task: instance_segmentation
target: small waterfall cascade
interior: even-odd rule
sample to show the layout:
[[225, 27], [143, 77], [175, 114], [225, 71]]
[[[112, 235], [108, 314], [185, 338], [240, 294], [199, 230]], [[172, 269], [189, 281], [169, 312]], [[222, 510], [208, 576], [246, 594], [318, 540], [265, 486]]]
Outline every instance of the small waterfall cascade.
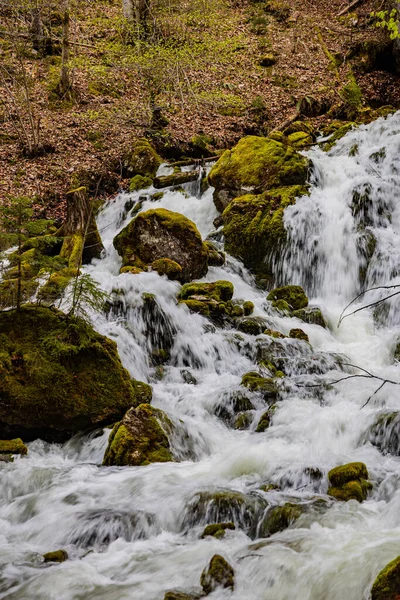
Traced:
[[[313, 306], [320, 307], [328, 325], [326, 329], [277, 312], [240, 261], [228, 256], [224, 267], [210, 267], [204, 281], [229, 280], [234, 284], [234, 298], [252, 301], [255, 317], [266, 318], [270, 327], [287, 335], [292, 328], [302, 328], [312, 344], [289, 338], [274, 342], [285, 371], [270, 426], [263, 433], [255, 430], [267, 406], [260, 392], [247, 392], [252, 408], [248, 429], [233, 428], [234, 400], [243, 390], [242, 375], [258, 369], [257, 358], [269, 344], [269, 335], [252, 336], [229, 327], [221, 328], [176, 302], [181, 285], [153, 272], [119, 274], [121, 261], [111, 241], [138, 211], [161, 207], [180, 212], [195, 222], [204, 239], [210, 235], [223, 247], [222, 233], [214, 231], [213, 222], [218, 215], [213, 203], [211, 187], [201, 195], [196, 181], [181, 191], [167, 190], [159, 200], [153, 200], [154, 188], [116, 196], [97, 217], [106, 253], [84, 269], [114, 298], [110, 311], [91, 315], [94, 328], [116, 342], [122, 362], [133, 377], [153, 385], [153, 405], [165, 411], [175, 426], [171, 443], [176, 462], [151, 464], [143, 467], [101, 467], [110, 428], [76, 436], [64, 444], [49, 444], [39, 440], [30, 443], [28, 456], [0, 466], [0, 600], [162, 600], [168, 589], [200, 594], [199, 575], [215, 553], [224, 556], [235, 570], [235, 590], [218, 589], [209, 596], [214, 600], [343, 600], [368, 600], [372, 582], [383, 567], [400, 553], [400, 435], [395, 416], [387, 430], [375, 425], [400, 409], [399, 387], [388, 383], [375, 393], [382, 380], [400, 381], [400, 366], [393, 357], [400, 334], [400, 297], [356, 313], [337, 324], [343, 308], [364, 289], [400, 284], [400, 112], [349, 132], [327, 154], [317, 147], [305, 152], [313, 164], [309, 193], [284, 211], [289, 242], [276, 264], [276, 279], [282, 284], [302, 284]], [[327, 495], [329, 469], [355, 460], [366, 463], [373, 486], [366, 502], [336, 502]], [[273, 508], [288, 503], [302, 507], [301, 516], [280, 532], [268, 532], [267, 516]], [[230, 520], [237, 526], [221, 539], [200, 537], [206, 524]], [[393, 289], [369, 291], [348, 308], [348, 314], [397, 290]], [[65, 547], [70, 560], [56, 566], [41, 563], [42, 553]], [[168, 347], [168, 360], [161, 366], [152, 358], [158, 347]], [[347, 365], [359, 367], [383, 379], [351, 377], [363, 372]], [[157, 308], [149, 314], [145, 294], [152, 294]]]

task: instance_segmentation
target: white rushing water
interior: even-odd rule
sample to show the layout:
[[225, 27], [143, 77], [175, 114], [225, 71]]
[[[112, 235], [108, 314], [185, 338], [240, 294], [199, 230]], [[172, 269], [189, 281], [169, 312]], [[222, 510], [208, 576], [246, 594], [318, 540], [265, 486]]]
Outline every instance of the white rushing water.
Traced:
[[[400, 552], [400, 459], [383, 451], [368, 439], [367, 431], [380, 413], [400, 409], [399, 387], [387, 384], [362, 408], [379, 384], [376, 380], [352, 378], [329, 388], [307, 388], [296, 384], [336, 380], [344, 375], [334, 358], [339, 355], [381, 377], [400, 382], [400, 366], [392, 359], [399, 332], [399, 303], [395, 297], [384, 311], [365, 310], [345, 319], [338, 330], [337, 323], [343, 307], [365, 287], [399, 283], [400, 253], [400, 113], [352, 131], [327, 154], [316, 148], [307, 153], [314, 164], [311, 193], [285, 212], [290, 245], [276, 268], [278, 282], [303, 284], [313, 305], [320, 306], [329, 326], [328, 330], [277, 314], [241, 263], [229, 257], [224, 268], [211, 267], [203, 281], [228, 280], [235, 285], [235, 297], [254, 302], [256, 316], [263, 316], [286, 335], [292, 327], [301, 327], [309, 336], [313, 351], [304, 342], [286, 341], [288, 377], [283, 380], [281, 396], [270, 427], [263, 434], [254, 431], [266, 405], [257, 393], [248, 395], [255, 408], [250, 430], [235, 430], [220, 416], [230, 408], [243, 374], [256, 368], [256, 337], [210, 326], [208, 320], [177, 305], [176, 298], [180, 285], [154, 273], [118, 275], [121, 262], [111, 243], [115, 235], [132, 218], [124, 205], [156, 190], [120, 195], [101, 212], [98, 223], [106, 250], [105, 257], [86, 268], [118, 301], [119, 311], [92, 316], [96, 330], [116, 340], [123, 363], [134, 378], [149, 382], [153, 388], [153, 405], [165, 410], [177, 428], [171, 444], [179, 462], [127, 468], [101, 467], [109, 430], [76, 437], [64, 445], [30, 442], [28, 456], [0, 466], [0, 598], [15, 600], [162, 600], [167, 589], [198, 593], [200, 574], [215, 553], [223, 555], [235, 569], [235, 591], [217, 590], [209, 598], [240, 600], [366, 600], [377, 573]], [[311, 506], [316, 497], [327, 499], [327, 472], [331, 467], [353, 461], [366, 462], [374, 488], [366, 502], [329, 502], [323, 510], [311, 509], [284, 531], [262, 538], [262, 516], [269, 507], [293, 501]], [[200, 198], [168, 190], [160, 201], [145, 200], [140, 209], [162, 207], [181, 212], [196, 222], [204, 238], [211, 232], [216, 214], [210, 189]], [[153, 324], [153, 336], [173, 335], [170, 360], [162, 369], [152, 366], [149, 356], [153, 345], [143, 308], [143, 291], [155, 294], [162, 317]], [[221, 540], [200, 537], [205, 525], [218, 519], [236, 521], [237, 528]], [[228, 490], [241, 494], [231, 510], [216, 503], [204, 503], [208, 493]], [[42, 565], [42, 553], [59, 548], [67, 549], [69, 560], [59, 565]], [[381, 297], [379, 290], [359, 299], [367, 304]], [[189, 371], [197, 383], [186, 383], [181, 371]], [[263, 484], [277, 484], [281, 490], [261, 491]]]

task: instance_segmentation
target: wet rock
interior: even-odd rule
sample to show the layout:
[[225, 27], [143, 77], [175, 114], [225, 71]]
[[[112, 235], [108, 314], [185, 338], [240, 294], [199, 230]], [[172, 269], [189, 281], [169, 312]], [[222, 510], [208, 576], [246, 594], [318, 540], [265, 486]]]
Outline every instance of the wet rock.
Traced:
[[273, 265], [285, 244], [287, 234], [283, 222], [283, 215], [286, 207], [295, 203], [297, 197], [305, 194], [307, 190], [303, 186], [294, 186], [274, 188], [261, 195], [246, 194], [231, 201], [223, 213], [225, 244], [225, 250], [233, 256], [242, 260], [247, 268], [269, 280], [273, 278]]
[[201, 573], [200, 583], [205, 593], [210, 594], [219, 587], [226, 588], [233, 590], [234, 588], [234, 570], [222, 556], [218, 555], [214, 555], [211, 560], [209, 566]]
[[289, 337], [295, 339], [302, 340], [306, 342], [310, 342], [308, 336], [303, 330], [298, 328], [293, 328], [295, 329], [291, 329], [289, 333]]
[[165, 594], [164, 599], [165, 600], [199, 600], [200, 596], [188, 594], [183, 592], [170, 591]]
[[200, 234], [194, 223], [179, 213], [163, 209], [157, 209], [140, 213], [115, 237], [113, 242], [116, 249], [122, 258], [124, 266], [132, 266], [144, 268], [159, 259], [168, 259], [177, 263], [183, 269], [178, 279], [182, 282], [190, 281], [196, 278], [200, 278], [207, 273], [207, 264], [208, 252], [202, 241]]
[[225, 302], [232, 299], [234, 288], [233, 284], [228, 281], [221, 280], [211, 283], [190, 283], [183, 286], [179, 294], [178, 299], [182, 300], [186, 300], [196, 296], [203, 296], [209, 299], [221, 302]]
[[360, 462], [355, 462], [340, 466], [329, 471], [328, 476], [330, 486], [327, 493], [339, 501], [347, 501], [353, 499], [361, 502], [367, 498], [368, 493], [371, 489], [372, 485], [368, 480], [369, 476], [367, 468], [365, 464]]
[[178, 296], [179, 303], [184, 304], [192, 311], [200, 314], [213, 320], [217, 325], [221, 325], [227, 320], [231, 319], [238, 311], [243, 315], [244, 309], [238, 306], [237, 301], [231, 302], [234, 289], [232, 284], [228, 281], [221, 280], [211, 283], [190, 283], [183, 286]]
[[265, 432], [269, 427], [271, 424], [272, 418], [275, 411], [275, 406], [271, 406], [266, 412], [264, 412], [259, 421], [256, 430], [257, 433]]
[[240, 413], [235, 417], [233, 425], [233, 428], [237, 430], [248, 430], [253, 420], [253, 413], [250, 411], [245, 411]]
[[167, 433], [172, 432], [172, 424], [164, 412], [147, 404], [143, 404], [135, 408], [128, 410], [123, 419], [115, 425], [111, 433], [103, 461], [104, 466], [141, 466], [156, 462], [169, 462], [174, 460], [171, 452]]
[[147, 341], [148, 349], [153, 365], [159, 365], [166, 362], [170, 359], [170, 353], [176, 333], [176, 329], [174, 325], [158, 304], [156, 296], [150, 293], [143, 293], [142, 296], [143, 305], [139, 311], [144, 323], [143, 333]]
[[176, 262], [166, 258], [161, 259], [157, 259], [151, 263], [151, 268], [156, 271], [161, 275], [165, 275], [171, 280], [180, 280], [182, 277], [182, 267]]
[[371, 600], [398, 600], [400, 592], [400, 556], [398, 556], [385, 567], [378, 575], [371, 589]]
[[275, 302], [279, 300], [284, 300], [289, 306], [291, 310], [297, 310], [305, 308], [308, 306], [308, 299], [302, 287], [297, 285], [290, 285], [286, 286], [280, 287], [271, 291], [267, 297], [267, 301]]
[[292, 312], [292, 316], [297, 318], [305, 322], [305, 323], [318, 325], [324, 328], [328, 327], [327, 326], [326, 322], [322, 314], [321, 310], [317, 307], [307, 307], [305, 308], [299, 309]]
[[305, 509], [303, 506], [291, 503], [286, 503], [282, 506], [277, 506], [269, 510], [260, 525], [259, 533], [260, 537], [268, 537], [289, 527], [302, 515]]
[[269, 328], [271, 324], [268, 320], [262, 317], [252, 317], [248, 316], [250, 317], [245, 317], [239, 320], [236, 325], [237, 329], [242, 332], [251, 335], [259, 335]]
[[147, 188], [151, 186], [153, 181], [151, 177], [148, 176], [136, 175], [130, 179], [129, 186], [129, 191], [132, 192], [141, 190]]
[[256, 339], [257, 349], [257, 362], [261, 367], [269, 369], [271, 373], [277, 375], [274, 371], [274, 369], [288, 376], [306, 374], [322, 374], [327, 372], [332, 369], [340, 367], [340, 358], [335, 355], [327, 353], [318, 353], [314, 352], [310, 344], [302, 340], [290, 338], [281, 339], [264, 337]]
[[372, 444], [376, 446], [384, 453], [400, 456], [400, 413], [396, 411], [397, 412], [386, 413], [379, 415], [371, 427], [366, 437]]
[[257, 523], [267, 504], [266, 500], [258, 495], [246, 494], [236, 491], [221, 489], [210, 491], [201, 491], [194, 495], [188, 504], [184, 518], [184, 522], [186, 526], [191, 527], [201, 524], [213, 524], [223, 522], [233, 522], [236, 528], [244, 530], [250, 536], [254, 535]]
[[196, 379], [189, 370], [185, 369], [182, 369], [180, 372], [182, 378], [184, 382], [191, 385], [195, 385], [197, 384], [197, 380]]
[[161, 164], [162, 160], [146, 138], [141, 138], [134, 143], [123, 159], [123, 173], [125, 177], [133, 177], [137, 175], [145, 177], [154, 177], [158, 168]]
[[[218, 209], [225, 209], [229, 201], [248, 192], [261, 193], [271, 188], [282, 186], [304, 185], [307, 179], [308, 161], [291, 147], [269, 138], [248, 136], [241, 139], [233, 149], [225, 152], [213, 167], [208, 177], [210, 183], [215, 189], [217, 194], [214, 200]], [[228, 192], [226, 200], [222, 203], [221, 190]]]
[[255, 371], [247, 373], [243, 376], [241, 384], [248, 389], [253, 392], [257, 392], [261, 393], [265, 401], [269, 403], [274, 403], [278, 398], [278, 390], [276, 381], [272, 378], [263, 377], [261, 374]]
[[244, 394], [239, 391], [234, 391], [236, 392], [225, 394], [221, 403], [216, 408], [214, 413], [228, 424], [233, 425], [237, 419], [233, 418], [239, 413], [243, 413], [245, 411], [250, 411], [254, 409], [254, 406], [249, 398]]
[[205, 241], [204, 243], [208, 251], [208, 266], [214, 266], [219, 267], [224, 265], [226, 258], [225, 253], [219, 250], [216, 245], [209, 241]]
[[15, 454], [26, 455], [28, 451], [27, 447], [20, 438], [18, 438], [11, 440], [0, 440], [0, 454]]
[[226, 523], [221, 523], [211, 524], [206, 526], [201, 537], [204, 538], [210, 536], [220, 539], [224, 538], [227, 530], [234, 530], [235, 526], [233, 522], [228, 522]]
[[68, 555], [66, 551], [64, 550], [59, 550], [55, 551], [49, 552], [43, 555], [44, 561], [45, 562], [51, 562], [60, 563], [65, 561], [68, 559]]
[[51, 441], [65, 439], [75, 432], [89, 427], [106, 425], [120, 419], [127, 409], [151, 398], [151, 387], [134, 381], [120, 363], [115, 342], [95, 332], [90, 325], [77, 318], [65, 319], [64, 313], [37, 306], [25, 306], [17, 313], [8, 311], [0, 313], [1, 348], [0, 355], [0, 437], [19, 436], [28, 441], [40, 437]]

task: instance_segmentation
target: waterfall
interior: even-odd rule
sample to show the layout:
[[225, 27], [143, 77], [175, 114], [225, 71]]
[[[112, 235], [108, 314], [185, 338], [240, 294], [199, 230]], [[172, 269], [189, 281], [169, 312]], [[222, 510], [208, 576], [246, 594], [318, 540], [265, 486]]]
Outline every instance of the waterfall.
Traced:
[[[166, 591], [174, 589], [198, 594], [200, 574], [215, 553], [223, 555], [235, 569], [235, 591], [217, 590], [209, 598], [239, 600], [366, 600], [377, 572], [399, 554], [400, 524], [400, 464], [397, 444], [386, 444], [385, 432], [369, 433], [377, 417], [400, 410], [399, 387], [387, 384], [365, 404], [379, 385], [372, 379], [349, 378], [329, 387], [310, 387], [358, 372], [341, 365], [343, 361], [363, 368], [380, 377], [400, 382], [400, 368], [392, 356], [400, 333], [399, 304], [396, 298], [382, 308], [362, 310], [338, 323], [343, 307], [365, 288], [400, 284], [400, 117], [400, 113], [350, 131], [326, 154], [318, 146], [306, 152], [313, 164], [309, 193], [284, 211], [288, 245], [276, 267], [276, 275], [282, 284], [300, 284], [305, 288], [312, 306], [319, 306], [328, 324], [328, 329], [277, 313], [241, 262], [228, 256], [224, 267], [210, 267], [204, 281], [229, 280], [234, 284], [235, 298], [253, 301], [255, 316], [267, 318], [272, 328], [285, 334], [299, 326], [307, 333], [312, 347], [293, 339], [281, 341], [282, 357], [287, 369], [270, 427], [262, 434], [255, 431], [266, 404], [258, 392], [248, 392], [254, 408], [249, 430], [235, 429], [220, 416], [231, 409], [233, 396], [240, 392], [242, 375], [257, 368], [257, 350], [269, 336], [256, 337], [227, 328], [219, 328], [175, 301], [181, 285], [153, 272], [119, 275], [121, 260], [111, 242], [137, 211], [161, 207], [180, 212], [195, 222], [204, 238], [211, 233], [216, 215], [211, 188], [198, 198], [198, 185], [183, 191], [168, 190], [157, 202], [151, 197], [155, 189], [117, 195], [97, 217], [106, 255], [85, 268], [115, 300], [109, 313], [91, 314], [95, 329], [116, 341], [121, 359], [132, 376], [153, 385], [153, 405], [165, 411], [175, 426], [171, 449], [179, 462], [120, 468], [100, 466], [110, 429], [79, 435], [62, 445], [31, 441], [28, 456], [1, 466], [0, 509], [0, 599], [17, 600], [163, 600]], [[327, 494], [329, 469], [355, 460], [366, 463], [374, 487], [366, 502], [334, 502]], [[303, 515], [289, 527], [267, 538], [263, 528], [268, 510], [288, 502], [304, 507]], [[237, 529], [228, 531], [223, 539], [200, 538], [206, 524], [217, 520], [233, 521]], [[152, 348], [167, 335], [171, 358], [161, 369], [151, 361]], [[66, 548], [70, 560], [57, 566], [42, 565], [41, 554], [56, 548]], [[157, 313], [150, 322], [144, 307], [143, 293], [155, 294]], [[383, 297], [378, 289], [360, 297], [348, 312]]]

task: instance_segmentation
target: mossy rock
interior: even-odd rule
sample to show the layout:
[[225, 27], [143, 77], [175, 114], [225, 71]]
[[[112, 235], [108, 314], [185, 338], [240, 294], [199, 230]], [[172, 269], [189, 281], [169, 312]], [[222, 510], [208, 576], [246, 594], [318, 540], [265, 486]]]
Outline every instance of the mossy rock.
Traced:
[[277, 63], [277, 58], [275, 54], [273, 53], [268, 53], [264, 55], [259, 59], [259, 65], [263, 67], [270, 67]]
[[297, 197], [303, 195], [307, 192], [306, 188], [301, 186], [291, 186], [272, 189], [267, 193], [259, 195], [246, 195], [232, 201], [223, 213], [225, 248], [228, 253], [244, 262], [245, 266], [257, 273], [261, 272], [268, 277], [272, 277], [274, 261], [279, 255], [285, 244], [287, 236], [283, 221], [283, 217], [285, 208], [295, 203]]
[[328, 494], [336, 499], [336, 500], [346, 502], [350, 500], [356, 500], [361, 503], [367, 498], [369, 492], [372, 488], [372, 484], [366, 480], [362, 480], [352, 481], [345, 483], [339, 487], [332, 486], [328, 488]]
[[220, 302], [226, 302], [232, 299], [234, 291], [234, 287], [231, 282], [223, 280], [219, 280], [211, 283], [188, 283], [183, 286], [178, 296], [178, 300], [188, 300], [193, 297], [202, 296], [208, 299]]
[[271, 408], [264, 412], [259, 421], [256, 430], [257, 433], [260, 433], [264, 432], [270, 427], [273, 415], [275, 411], [275, 407], [271, 407]]
[[291, 503], [286, 503], [283, 505], [274, 507], [268, 511], [260, 527], [260, 537], [267, 537], [284, 530], [292, 525], [304, 512], [304, 507]]
[[371, 589], [371, 600], [398, 600], [400, 593], [400, 556], [398, 556], [385, 567], [378, 575]]
[[293, 133], [288, 136], [288, 141], [294, 148], [299, 149], [312, 146], [314, 142], [313, 137], [305, 132], [299, 131]]
[[218, 555], [214, 555], [209, 564], [203, 571], [201, 575], [200, 582], [205, 594], [210, 594], [218, 588], [234, 589], [234, 570], [222, 556]]
[[220, 539], [224, 538], [227, 530], [235, 530], [235, 526], [233, 522], [228, 522], [226, 523], [218, 523], [207, 525], [204, 530], [201, 538], [204, 538], [210, 536]]
[[58, 563], [65, 562], [68, 558], [68, 553], [64, 550], [59, 550], [55, 551], [49, 552], [43, 555], [44, 561], [45, 563], [52, 562]]
[[2, 334], [2, 351], [0, 357], [0, 437], [10, 438], [16, 435], [28, 440], [40, 437], [51, 441], [64, 439], [75, 432], [87, 428], [112, 423], [121, 418], [128, 408], [141, 403], [141, 394], [136, 394], [128, 372], [122, 367], [115, 342], [95, 332], [91, 326], [79, 319], [73, 318], [66, 319], [63, 313], [38, 306], [25, 306], [19, 312], [9, 311], [0, 313], [0, 330]]
[[233, 425], [233, 429], [238, 430], [245, 430], [249, 429], [253, 419], [253, 413], [250, 411], [243, 411], [245, 412], [241, 412], [235, 417]]
[[158, 168], [162, 162], [162, 160], [146, 138], [141, 138], [134, 143], [132, 147], [126, 155], [123, 161], [123, 167], [124, 175], [131, 177], [138, 175], [145, 177], [155, 177]]
[[204, 276], [207, 271], [208, 252], [194, 223], [179, 213], [163, 209], [155, 209], [140, 213], [115, 237], [113, 242], [116, 249], [122, 258], [124, 266], [135, 266], [141, 268], [159, 259], [168, 259], [177, 263], [183, 268], [178, 281], [184, 282]]
[[277, 288], [276, 288], [270, 292], [267, 298], [268, 301], [275, 302], [279, 300], [284, 300], [289, 306], [293, 310], [297, 310], [308, 307], [308, 299], [302, 287], [297, 285], [289, 285]]
[[173, 426], [163, 411], [154, 408], [147, 404], [142, 404], [136, 408], [129, 409], [120, 423], [115, 425], [111, 433], [103, 461], [104, 466], [141, 466], [156, 462], [170, 462], [174, 460], [170, 448], [167, 432], [171, 433]]
[[264, 332], [270, 325], [270, 322], [266, 319], [262, 317], [248, 316], [244, 317], [237, 322], [236, 326], [238, 330], [249, 335], [253, 335], [257, 336]]
[[321, 311], [318, 307], [307, 307], [293, 311], [291, 316], [295, 317], [301, 320], [306, 323], [318, 325], [324, 328], [328, 328], [326, 322]]
[[151, 266], [152, 269], [158, 272], [159, 275], [165, 275], [171, 280], [179, 280], [182, 275], [182, 267], [175, 261], [165, 258], [161, 259], [154, 260]]
[[302, 329], [298, 328], [294, 328], [290, 330], [289, 335], [290, 338], [301, 340], [308, 342], [309, 342], [309, 340], [308, 336]]
[[339, 487], [348, 482], [363, 479], [367, 480], [369, 476], [367, 468], [365, 464], [361, 462], [354, 462], [339, 466], [334, 468], [329, 471], [328, 476], [329, 481], [332, 486]]
[[218, 249], [213, 243], [209, 241], [205, 241], [204, 244], [208, 251], [208, 266], [214, 266], [219, 267], [225, 264], [226, 257], [224, 252], [218, 250]]
[[199, 600], [201, 596], [195, 595], [187, 594], [183, 592], [171, 591], [170, 591], [165, 594], [164, 599], [165, 600]]
[[150, 176], [135, 175], [134, 177], [130, 179], [129, 186], [129, 191], [132, 192], [139, 191], [139, 190], [147, 188], [151, 186], [153, 182], [153, 180]]
[[[299, 154], [291, 147], [273, 139], [253, 136], [248, 136], [241, 139], [233, 149], [225, 152], [213, 167], [208, 177], [210, 183], [215, 189], [214, 201], [218, 210], [223, 211], [226, 207], [230, 200], [243, 194], [246, 190], [251, 190], [258, 194], [275, 187], [284, 186], [304, 185], [307, 181], [308, 169], [308, 160]], [[222, 190], [229, 192], [224, 200], [219, 195]]]
[[322, 146], [325, 151], [331, 150], [337, 141], [338, 141], [343, 137], [357, 125], [355, 122], [349, 122], [333, 130], [331, 137]]
[[289, 137], [291, 135], [295, 133], [305, 133], [315, 139], [315, 131], [313, 126], [310, 122], [304, 121], [294, 121], [285, 128], [283, 132], [285, 136]]
[[140, 268], [135, 266], [124, 266], [126, 267], [121, 267], [120, 272], [120, 274], [129, 273], [135, 275], [135, 274], [139, 274], [143, 272], [143, 269]]
[[377, 417], [367, 433], [366, 438], [383, 452], [396, 456], [400, 456], [400, 413], [397, 411], [394, 412], [386, 413], [381, 414]]
[[[26, 455], [28, 451], [27, 447], [20, 438], [9, 440], [0, 440], [0, 454], [15, 454]], [[1, 353], [0, 355], [0, 361], [1, 359]]]
[[244, 375], [242, 378], [241, 384], [248, 389], [253, 392], [257, 392], [261, 393], [264, 399], [270, 403], [276, 402], [278, 395], [278, 389], [276, 383], [274, 379], [261, 376], [258, 372], [254, 371], [255, 372], [250, 372]]

